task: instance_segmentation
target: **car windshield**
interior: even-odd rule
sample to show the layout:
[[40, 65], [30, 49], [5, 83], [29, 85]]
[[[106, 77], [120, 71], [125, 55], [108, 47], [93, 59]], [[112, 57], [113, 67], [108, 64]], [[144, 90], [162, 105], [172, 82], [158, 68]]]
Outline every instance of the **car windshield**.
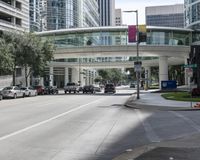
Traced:
[[112, 84], [106, 84], [106, 87], [114, 87], [114, 85]]
[[67, 83], [67, 86], [74, 86], [76, 84], [74, 83]]
[[26, 90], [28, 88], [24, 87], [19, 88], [22, 90]]
[[6, 87], [2, 90], [12, 90], [12, 87]]

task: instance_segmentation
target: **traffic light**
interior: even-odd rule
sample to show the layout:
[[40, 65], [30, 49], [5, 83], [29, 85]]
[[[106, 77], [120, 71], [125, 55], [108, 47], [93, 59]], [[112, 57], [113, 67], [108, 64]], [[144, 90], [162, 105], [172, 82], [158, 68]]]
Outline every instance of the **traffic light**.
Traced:
[[146, 32], [139, 32], [139, 43], [142, 42], [146, 42], [147, 38]]

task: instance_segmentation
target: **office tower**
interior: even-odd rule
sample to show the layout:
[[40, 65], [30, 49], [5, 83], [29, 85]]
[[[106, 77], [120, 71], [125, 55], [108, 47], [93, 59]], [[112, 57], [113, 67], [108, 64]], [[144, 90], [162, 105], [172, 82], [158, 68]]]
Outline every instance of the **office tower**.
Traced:
[[185, 14], [185, 27], [188, 28], [194, 29], [196, 30], [200, 30], [200, 0], [190, 1], [192, 0], [185, 0], [184, 4]]
[[29, 0], [1, 0], [0, 3], [0, 30], [12, 30], [25, 31], [29, 31]]
[[157, 6], [146, 7], [146, 25], [153, 26], [173, 27], [183, 28], [184, 26], [184, 5], [182, 4], [175, 4], [175, 5]]
[[47, 3], [47, 30], [55, 30], [69, 28], [87, 27], [90, 26], [99, 26], [98, 4], [96, 0], [48, 0]]
[[40, 0], [30, 0], [30, 5], [29, 3], [30, 7], [30, 31], [32, 32], [36, 31], [40, 31], [40, 26], [41, 22], [40, 21], [41, 17], [40, 12]]
[[46, 31], [47, 29], [47, 0], [40, 0], [40, 17], [41, 15], [40, 20], [40, 31]]
[[122, 26], [122, 13], [121, 9], [115, 9], [115, 26]]
[[100, 26], [114, 26], [115, 24], [115, 0], [98, 0], [99, 9], [100, 19]]

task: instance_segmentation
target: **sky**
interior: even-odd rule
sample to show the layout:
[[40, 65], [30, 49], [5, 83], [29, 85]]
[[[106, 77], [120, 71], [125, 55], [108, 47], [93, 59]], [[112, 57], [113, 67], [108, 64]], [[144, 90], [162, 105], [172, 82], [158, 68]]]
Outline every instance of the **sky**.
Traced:
[[[115, 7], [116, 9], [120, 8], [123, 10], [121, 11], [132, 10], [138, 10], [139, 22], [139, 24], [145, 24], [145, 7], [148, 6], [157, 6], [164, 5], [179, 4], [184, 3], [184, 0], [115, 0]], [[135, 13], [123, 13], [122, 11], [123, 19], [123, 24], [131, 25], [136, 23], [135, 16], [136, 18]]]

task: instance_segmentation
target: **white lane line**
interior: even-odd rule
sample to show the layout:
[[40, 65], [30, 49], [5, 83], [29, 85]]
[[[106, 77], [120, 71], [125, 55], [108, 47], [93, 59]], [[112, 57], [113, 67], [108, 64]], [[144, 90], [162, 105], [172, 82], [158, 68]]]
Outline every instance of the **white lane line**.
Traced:
[[200, 126], [190, 119], [183, 115], [173, 111], [170, 111], [171, 113], [180, 118], [181, 118], [187, 122], [188, 124], [199, 132], [200, 132]]
[[[143, 114], [138, 110], [136, 110], [136, 112], [142, 124], [147, 135], [147, 137], [150, 141], [151, 142], [160, 142], [161, 140], [158, 136], [154, 131], [150, 124], [148, 123], [148, 119], [151, 115], [151, 114], [143, 113]], [[148, 114], [146, 115], [144, 114]]]
[[43, 121], [30, 126], [20, 130], [14, 132], [1, 137], [0, 136], [0, 141], [4, 140], [19, 134], [25, 132], [29, 130], [37, 127], [47, 123], [54, 120], [62, 117], [67, 115], [68, 114], [81, 109], [86, 106], [88, 106], [92, 104], [102, 100], [102, 99], [106, 99], [105, 98], [101, 98], [101, 99], [96, 100], [92, 102], [82, 105], [76, 108], [72, 109], [68, 111], [53, 117]]

